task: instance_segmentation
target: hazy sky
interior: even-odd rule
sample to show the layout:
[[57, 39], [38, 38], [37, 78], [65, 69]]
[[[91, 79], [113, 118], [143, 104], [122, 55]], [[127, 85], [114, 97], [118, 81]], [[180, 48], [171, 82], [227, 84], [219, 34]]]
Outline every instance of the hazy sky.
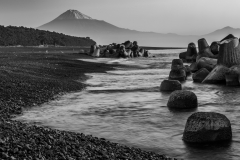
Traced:
[[211, 32], [229, 25], [234, 28], [240, 28], [240, 0], [0, 0], [0, 25], [26, 26], [27, 27], [37, 27], [52, 20], [68, 9], [75, 9], [95, 19], [103, 20], [119, 27], [143, 31], [150, 31], [162, 33], [192, 34], [199, 35]]

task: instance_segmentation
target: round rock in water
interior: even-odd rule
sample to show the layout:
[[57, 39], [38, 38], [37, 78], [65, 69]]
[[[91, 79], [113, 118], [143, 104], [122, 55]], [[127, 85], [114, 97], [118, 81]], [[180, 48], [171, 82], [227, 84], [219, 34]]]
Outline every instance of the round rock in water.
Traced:
[[232, 138], [232, 134], [231, 125], [229, 120], [225, 115], [217, 113], [211, 112], [196, 112], [198, 113], [193, 113], [188, 119], [186, 123], [185, 129], [183, 135], [183, 139], [185, 142], [196, 143], [204, 143], [215, 142], [230, 141]]
[[180, 82], [177, 80], [165, 80], [161, 83], [160, 87], [160, 91], [169, 91], [182, 90], [182, 86]]
[[199, 70], [193, 74], [192, 78], [194, 82], [200, 82], [200, 83], [207, 77], [210, 72], [205, 68], [203, 68]]
[[173, 80], [184, 81], [186, 80], [186, 73], [184, 69], [180, 69], [178, 70], [171, 70], [169, 76], [169, 80]]
[[197, 108], [198, 104], [197, 96], [193, 93], [194, 92], [183, 90], [179, 90], [181, 91], [176, 91], [172, 92], [168, 101], [167, 105], [169, 108], [176, 109], [190, 109]]

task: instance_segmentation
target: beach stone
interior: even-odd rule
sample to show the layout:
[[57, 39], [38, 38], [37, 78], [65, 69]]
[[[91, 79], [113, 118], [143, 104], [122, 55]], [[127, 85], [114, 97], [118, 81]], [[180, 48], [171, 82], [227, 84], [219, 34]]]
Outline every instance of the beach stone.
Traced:
[[194, 82], [200, 82], [200, 83], [207, 77], [210, 72], [205, 68], [203, 68], [199, 70], [192, 75], [192, 78]]
[[190, 69], [193, 74], [195, 72], [198, 71], [198, 69], [197, 62], [193, 62], [190, 66]]
[[183, 90], [180, 90], [172, 92], [168, 101], [167, 105], [169, 108], [178, 109], [188, 109], [197, 108], [198, 104], [197, 96], [192, 92], [190, 91]]
[[213, 42], [212, 42], [210, 46], [211, 52], [215, 55], [217, 55], [219, 52], [219, 42], [215, 42], [217, 41]]
[[183, 63], [184, 62], [180, 59], [173, 59], [172, 62], [171, 70], [176, 70], [183, 69], [184, 68]]
[[197, 112], [195, 113], [194, 113], [188, 118], [186, 123], [185, 128], [183, 135], [183, 139], [185, 142], [196, 143], [204, 143], [215, 142], [230, 141], [232, 138], [232, 131], [230, 122], [228, 118], [224, 115], [219, 113], [211, 112]]
[[211, 50], [205, 38], [201, 38], [203, 39], [199, 39], [198, 42], [198, 47], [199, 51], [198, 55], [196, 59], [197, 61], [202, 57], [217, 58], [218, 55], [214, 55], [211, 51]]
[[182, 86], [181, 83], [177, 80], [166, 80], [162, 81], [162, 82], [160, 86], [160, 91], [169, 91], [182, 90]]
[[231, 67], [235, 65], [240, 65], [240, 50], [239, 39], [237, 38], [233, 38], [229, 39], [226, 39], [220, 43], [219, 57], [217, 63], [219, 65], [223, 65], [229, 67]]
[[205, 57], [200, 58], [197, 62], [197, 64], [198, 70], [199, 70], [203, 68], [205, 68], [209, 71], [211, 72], [216, 65], [217, 63], [217, 59]]
[[171, 70], [169, 76], [169, 80], [173, 80], [184, 81], [186, 80], [186, 73], [184, 69], [180, 69], [178, 70]]
[[229, 70], [229, 68], [225, 66], [221, 65], [217, 65], [208, 75], [203, 81], [202, 83], [210, 83], [214, 84], [219, 83], [225, 83], [225, 75]]

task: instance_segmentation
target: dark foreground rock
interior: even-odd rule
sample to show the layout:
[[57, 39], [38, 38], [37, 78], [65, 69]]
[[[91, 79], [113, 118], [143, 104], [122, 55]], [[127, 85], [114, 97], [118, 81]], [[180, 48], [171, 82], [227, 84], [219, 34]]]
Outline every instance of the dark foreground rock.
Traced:
[[39, 53], [16, 53], [18, 48], [14, 48], [14, 52], [9, 53], [5, 52], [0, 54], [0, 100], [0, 155], [1, 159], [12, 159], [27, 160], [36, 159], [40, 160], [47, 159], [51, 160], [58, 159], [76, 160], [74, 159], [88, 160], [103, 159], [101, 160], [114, 159], [127, 159], [131, 160], [146, 159], [167, 159], [168, 157], [156, 153], [144, 151], [136, 148], [128, 147], [102, 139], [77, 133], [61, 131], [39, 126], [32, 125], [12, 120], [13, 115], [22, 113], [22, 109], [39, 105], [52, 99], [58, 95], [66, 92], [75, 91], [81, 91], [86, 86], [80, 82], [88, 79], [83, 73], [99, 72], [103, 72], [111, 69], [111, 66], [103, 64], [85, 62], [77, 60], [79, 58], [89, 58], [83, 55], [68, 53], [70, 54], [52, 53], [49, 50], [49, 54]]
[[198, 113], [193, 113], [187, 120], [183, 136], [183, 140], [186, 142], [195, 143], [202, 143], [217, 142], [230, 141], [232, 138], [232, 134], [231, 125], [229, 120], [225, 115], [213, 112], [196, 112]]
[[174, 109], [190, 109], [197, 108], [198, 104], [197, 96], [192, 92], [191, 91], [181, 90], [177, 90], [179, 91], [175, 91], [170, 95], [167, 105], [168, 107]]

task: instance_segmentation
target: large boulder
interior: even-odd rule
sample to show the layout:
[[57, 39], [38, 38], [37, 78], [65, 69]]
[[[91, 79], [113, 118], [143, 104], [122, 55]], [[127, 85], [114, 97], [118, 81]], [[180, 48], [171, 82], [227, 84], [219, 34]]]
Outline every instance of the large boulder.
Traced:
[[162, 82], [160, 86], [160, 91], [169, 91], [182, 90], [182, 86], [181, 83], [177, 80], [166, 80], [162, 81]]
[[197, 64], [198, 70], [199, 70], [203, 68], [205, 68], [209, 71], [211, 72], [216, 65], [217, 63], [217, 59], [205, 57], [200, 58], [197, 62]]
[[210, 72], [205, 68], [203, 68], [199, 70], [192, 75], [192, 78], [194, 82], [200, 82], [200, 83], [207, 77]]
[[211, 51], [211, 50], [206, 40], [207, 39], [201, 38], [203, 39], [199, 39], [198, 42], [198, 46], [199, 52], [196, 60], [200, 59], [202, 57], [217, 58], [218, 56], [213, 54]]
[[190, 109], [197, 108], [198, 104], [197, 96], [192, 92], [190, 91], [182, 90], [178, 90], [180, 91], [176, 91], [172, 92], [168, 101], [167, 106], [172, 109]]
[[193, 113], [187, 120], [185, 127], [185, 129], [183, 135], [183, 139], [185, 142], [194, 143], [203, 143], [216, 142], [231, 141], [232, 137], [232, 133], [230, 121], [229, 120], [225, 115], [217, 113], [211, 112], [196, 112], [198, 113]]

